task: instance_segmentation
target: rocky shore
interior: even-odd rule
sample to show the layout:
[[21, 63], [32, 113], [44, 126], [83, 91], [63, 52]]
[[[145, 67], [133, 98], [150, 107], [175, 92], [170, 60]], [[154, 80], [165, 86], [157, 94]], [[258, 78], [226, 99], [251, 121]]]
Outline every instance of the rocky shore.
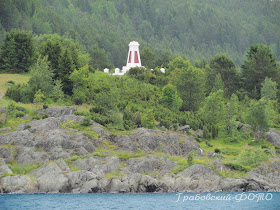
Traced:
[[[195, 140], [193, 135], [189, 136], [184, 133], [180, 133], [140, 128], [128, 135], [111, 135], [100, 125], [92, 121], [89, 129], [97, 134], [97, 138], [64, 125], [71, 122], [75, 123], [83, 121], [84, 117], [73, 115], [75, 108], [67, 107], [64, 108], [50, 108], [38, 111], [40, 115], [49, 114], [49, 118], [38, 120], [33, 120], [26, 124], [19, 125], [16, 131], [11, 132], [4, 130], [0, 137], [0, 193], [35, 193], [39, 192], [50, 193], [131, 193], [158, 192], [215, 192], [280, 191], [280, 161], [276, 158], [268, 163], [262, 163], [259, 167], [252, 170], [244, 177], [236, 179], [221, 177], [216, 171], [228, 169], [220, 161], [221, 156], [215, 153], [206, 154]], [[206, 155], [213, 160], [209, 166], [196, 164], [178, 173], [172, 173], [172, 169], [176, 168], [179, 164], [169, 158], [148, 154], [152, 152], [159, 152], [169, 155], [174, 155], [186, 157], [192, 150], [197, 155]], [[132, 152], [136, 154], [142, 151], [149, 155], [129, 158], [124, 158], [110, 151], [96, 152], [99, 145], [107, 145], [118, 152]], [[38, 165], [37, 168], [24, 175], [13, 174], [8, 164], [13, 161], [21, 165]], [[267, 133], [269, 141], [279, 144], [280, 134], [273, 130]]]

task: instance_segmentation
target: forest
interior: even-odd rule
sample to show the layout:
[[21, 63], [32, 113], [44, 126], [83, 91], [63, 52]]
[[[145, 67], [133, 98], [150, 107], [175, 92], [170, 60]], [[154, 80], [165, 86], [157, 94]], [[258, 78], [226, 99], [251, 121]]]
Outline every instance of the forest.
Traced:
[[[10, 32], [11, 29], [20, 29], [32, 31], [34, 35], [55, 34], [72, 39], [81, 46], [83, 50], [88, 52], [94, 58], [94, 51], [98, 48], [104, 51], [109, 60], [106, 66], [110, 67], [114, 66], [121, 68], [125, 63], [125, 58], [127, 54], [127, 44], [134, 38], [141, 44], [141, 48], [150, 48], [156, 55], [158, 62], [152, 64], [151, 68], [165, 64], [159, 61], [169, 55], [181, 56], [194, 62], [204, 57], [209, 59], [219, 53], [224, 53], [231, 57], [238, 67], [246, 60], [246, 51], [251, 45], [256, 43], [268, 45], [276, 57], [280, 60], [280, 45], [279, 41], [280, 27], [279, 1], [259, 0], [180, 0], [169, 1], [153, 0], [118, 0], [114, 1], [100, 0], [10, 0], [0, 0], [0, 46], [5, 38], [5, 32]], [[106, 68], [96, 64], [95, 68]]]

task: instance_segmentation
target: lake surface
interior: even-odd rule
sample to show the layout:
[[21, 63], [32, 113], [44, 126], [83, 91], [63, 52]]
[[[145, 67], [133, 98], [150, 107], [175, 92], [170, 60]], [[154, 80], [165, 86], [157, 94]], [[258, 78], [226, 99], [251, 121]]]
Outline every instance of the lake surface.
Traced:
[[21, 210], [32, 209], [89, 209], [119, 209], [123, 210], [128, 209], [140, 209], [147, 210], [151, 209], [155, 210], [162, 209], [189, 209], [193, 210], [198, 209], [260, 209], [280, 209], [280, 193], [200, 193], [184, 193], [180, 194], [176, 193], [149, 193], [145, 194], [0, 194], [0, 210], [9, 209]]

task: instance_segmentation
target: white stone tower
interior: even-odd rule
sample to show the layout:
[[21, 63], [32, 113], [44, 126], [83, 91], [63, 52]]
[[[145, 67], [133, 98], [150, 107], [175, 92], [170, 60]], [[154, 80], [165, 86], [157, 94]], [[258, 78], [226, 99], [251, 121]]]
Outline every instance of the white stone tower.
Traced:
[[127, 62], [126, 66], [124, 66], [122, 70], [124, 74], [126, 72], [131, 68], [136, 67], [141, 67], [141, 62], [139, 50], [139, 43], [135, 41], [133, 41], [128, 44], [129, 48]]

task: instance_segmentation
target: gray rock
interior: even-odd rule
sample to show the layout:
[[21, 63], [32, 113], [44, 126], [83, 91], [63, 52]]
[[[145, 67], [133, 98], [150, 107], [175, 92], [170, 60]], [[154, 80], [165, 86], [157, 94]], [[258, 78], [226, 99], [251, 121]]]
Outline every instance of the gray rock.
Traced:
[[96, 180], [98, 177], [97, 175], [91, 172], [83, 170], [78, 170], [80, 171], [75, 171], [67, 173], [66, 176], [68, 178], [69, 182], [69, 188], [73, 190], [76, 192], [81, 192], [81, 188], [83, 187], [84, 183], [86, 183], [92, 180]]
[[272, 146], [280, 146], [280, 132], [274, 129], [270, 129], [270, 131], [265, 134], [265, 139], [266, 137], [268, 141], [274, 145]]
[[31, 164], [32, 165], [37, 163], [38, 162], [44, 163], [48, 161], [49, 159], [49, 155], [45, 152], [36, 152], [34, 147], [19, 147], [18, 149], [17, 147], [17, 152], [16, 161], [21, 165], [27, 164]]
[[124, 182], [127, 187], [127, 191], [131, 193], [135, 193], [139, 191], [138, 190], [139, 183], [141, 179], [142, 175], [138, 173], [132, 173], [134, 174], [129, 174], [122, 177], [122, 182]]
[[126, 174], [129, 173], [144, 173], [151, 172], [155, 171], [160, 173], [161, 174], [167, 173], [171, 170], [170, 169], [177, 167], [179, 164], [172, 161], [167, 158], [156, 157], [152, 155], [148, 155], [148, 156], [140, 158], [132, 158], [126, 161], [126, 167], [121, 171]]
[[143, 175], [145, 176], [142, 176], [140, 181], [139, 183], [138, 192], [142, 192], [140, 193], [147, 192], [155, 192], [157, 190], [158, 186], [158, 181], [151, 177], [147, 175]]
[[0, 129], [0, 133], [3, 132], [7, 132], [11, 130], [11, 127], [6, 127], [8, 128], [2, 128]]
[[18, 176], [8, 176], [1, 179], [0, 190], [0, 192], [5, 193], [34, 193], [38, 192], [38, 186], [36, 182], [31, 180], [29, 177], [24, 175], [25, 176], [16, 175]]
[[60, 168], [63, 172], [70, 172], [71, 170], [68, 166], [63, 159], [60, 159], [56, 161], [56, 163]]
[[26, 130], [22, 131], [16, 131], [14, 132], [1, 135], [0, 136], [0, 144], [3, 145], [9, 144], [13, 145], [24, 146], [29, 142], [33, 140], [33, 135], [29, 130]]
[[0, 107], [0, 112], [5, 112], [6, 111], [6, 107]]
[[107, 139], [110, 135], [109, 132], [104, 130], [102, 127], [98, 126], [94, 126], [90, 129], [94, 131], [102, 137], [107, 137]]
[[99, 191], [98, 184], [98, 180], [96, 179], [92, 179], [94, 180], [91, 180], [87, 182], [85, 182], [80, 190], [81, 193], [95, 193]]
[[0, 176], [1, 178], [2, 174], [6, 173], [7, 174], [12, 174], [13, 173], [11, 169], [6, 165], [0, 165]]
[[158, 187], [157, 192], [172, 192], [172, 190], [174, 186], [175, 182], [175, 177], [173, 173], [173, 175], [171, 174], [172, 175], [166, 174], [168, 175], [164, 175], [160, 180], [158, 184]]
[[107, 192], [112, 193], [125, 193], [129, 191], [129, 189], [128, 184], [125, 184], [125, 182], [122, 182], [118, 179], [112, 179], [110, 185], [109, 191]]
[[245, 133], [250, 131], [251, 126], [249, 124], [245, 124], [239, 121], [236, 121], [236, 122], [238, 126], [238, 128], [237, 126], [238, 130], [241, 130]]
[[51, 117], [58, 117], [64, 115], [68, 115], [72, 114], [77, 111], [77, 109], [73, 107], [62, 107], [64, 108], [56, 107], [49, 107], [51, 108], [43, 109], [38, 110], [38, 114], [41, 115], [43, 115], [48, 114], [50, 118]]
[[31, 128], [33, 133], [38, 132], [47, 131], [57, 129], [60, 127], [60, 121], [56, 118], [51, 117], [40, 120], [34, 120], [28, 124], [32, 127]]
[[26, 120], [31, 116], [29, 115], [23, 115], [25, 116], [21, 117], [21, 119]]
[[196, 132], [196, 136], [199, 138], [203, 138], [203, 134], [202, 130], [198, 129]]
[[117, 157], [105, 157], [104, 162], [105, 160], [105, 163], [101, 165], [96, 165], [90, 170], [94, 173], [99, 174], [97, 173], [102, 173], [104, 174], [119, 170], [121, 166], [120, 161], [121, 160]]
[[103, 179], [99, 180], [98, 185], [99, 191], [97, 192], [102, 193], [108, 192], [110, 187], [111, 179], [105, 178], [101, 178]]
[[89, 158], [83, 159], [79, 159], [73, 162], [73, 165], [81, 169], [86, 170], [91, 170], [94, 166], [98, 165], [101, 165], [102, 163], [101, 161], [96, 158], [91, 157]]
[[82, 122], [84, 120], [84, 116], [68, 115], [64, 115], [62, 116], [59, 118], [57, 118], [61, 121], [59, 122], [66, 123], [67, 123], [71, 121], [75, 123], [80, 122]]
[[13, 160], [15, 157], [15, 148], [11, 147], [1, 147], [0, 145], [0, 158], [2, 158], [6, 161], [4, 162], [9, 162]]
[[220, 160], [216, 160], [214, 161], [213, 161], [209, 164], [213, 165], [214, 168], [222, 172], [224, 171], [228, 171], [230, 169], [228, 168], [224, 165], [222, 163]]
[[218, 158], [222, 159], [225, 157], [221, 155], [216, 153], [210, 152], [208, 152], [208, 157], [211, 158]]
[[169, 132], [163, 133], [159, 130], [152, 130], [144, 128], [139, 128], [130, 135], [119, 135], [111, 137], [111, 141], [121, 148], [127, 150], [137, 151], [140, 148], [146, 152], [157, 151], [165, 153], [172, 155], [179, 155], [186, 154], [193, 150], [200, 152], [200, 148], [198, 144], [193, 140], [193, 137], [189, 137], [183, 134], [173, 133], [175, 132]]
[[17, 128], [16, 130], [19, 131], [23, 131], [25, 126], [24, 124], [20, 124]]
[[175, 191], [182, 191], [183, 186], [183, 190], [199, 192], [203, 192], [208, 191], [211, 189], [211, 191], [220, 191], [219, 182], [220, 184], [221, 177], [216, 174], [210, 167], [207, 167], [203, 165], [198, 165], [198, 164], [190, 167], [178, 174], [179, 180], [176, 179], [175, 187], [177, 187], [178, 189], [175, 188]]
[[52, 162], [37, 169], [32, 171], [31, 174], [38, 178], [38, 184], [39, 192], [44, 192], [49, 193], [47, 192], [56, 193], [60, 192], [64, 193], [72, 191], [71, 190], [69, 184], [68, 179], [60, 168], [56, 163]]
[[187, 125], [183, 126], [179, 128], [178, 129], [179, 132], [186, 132], [190, 129], [190, 125]]

